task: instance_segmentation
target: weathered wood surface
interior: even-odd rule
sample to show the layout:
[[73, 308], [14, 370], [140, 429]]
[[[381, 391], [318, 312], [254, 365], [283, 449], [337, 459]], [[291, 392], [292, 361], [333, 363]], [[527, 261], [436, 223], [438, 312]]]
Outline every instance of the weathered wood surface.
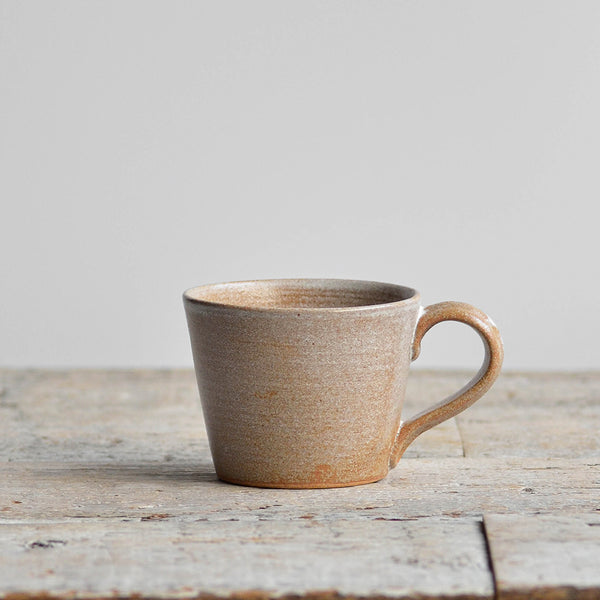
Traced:
[[0, 479], [4, 482], [0, 494], [0, 519], [29, 519], [101, 517], [111, 518], [125, 516], [139, 519], [156, 512], [188, 519], [225, 520], [233, 516], [240, 519], [294, 519], [310, 515], [314, 518], [413, 519], [422, 517], [479, 518], [485, 513], [552, 514], [575, 514], [600, 511], [600, 465], [569, 460], [532, 459], [528, 461], [489, 459], [406, 459], [384, 481], [365, 487], [318, 490], [266, 490], [230, 485], [217, 480], [209, 459], [203, 461], [159, 463], [142, 461], [138, 463], [16, 462], [0, 465]]
[[525, 457], [589, 459], [593, 462], [600, 457], [600, 377], [596, 374], [583, 374], [546, 374], [535, 377], [515, 374], [503, 377], [499, 385], [492, 388], [484, 400], [458, 416], [457, 420], [466, 457]]
[[[142, 456], [148, 461], [196, 460], [201, 457], [211, 458], [206, 452], [207, 443], [193, 371], [188, 370], [124, 371], [78, 370], [68, 371], [20, 371], [0, 370], [0, 460], [58, 460], [65, 461], [86, 459], [111, 462], [136, 461]], [[462, 440], [453, 419], [422, 435], [407, 451], [406, 457], [463, 456]], [[435, 401], [436, 395], [418, 393], [415, 398], [407, 400], [407, 413], [417, 412]]]
[[534, 519], [515, 515], [485, 515], [485, 529], [489, 540], [497, 585], [500, 598], [513, 599], [530, 598], [533, 594], [544, 595], [548, 598], [559, 599], [600, 598], [600, 514], [581, 516], [540, 516]]
[[333, 590], [342, 595], [407, 597], [416, 589], [433, 597], [447, 594], [492, 597], [493, 587], [478, 523], [470, 521], [443, 522], [429, 519], [405, 522], [382, 522], [321, 520], [223, 521], [216, 527], [210, 522], [185, 522], [157, 518], [142, 522], [103, 522], [6, 525], [0, 543], [0, 552], [5, 558], [2, 584], [5, 590], [19, 590], [23, 584], [22, 575], [27, 572], [32, 576], [28, 591], [64, 594], [73, 589], [86, 594], [102, 595], [117, 589], [120, 596], [136, 594], [152, 597], [157, 594], [188, 595], [204, 591], [223, 596], [246, 590], [256, 593], [288, 596]]
[[[223, 484], [215, 478], [191, 370], [63, 371], [0, 370], [0, 598], [47, 593], [63, 598], [143, 595], [154, 598], [247, 595], [291, 597], [314, 594], [401, 598], [447, 597], [480, 598], [499, 596], [600, 597], [597, 536], [600, 511], [600, 374], [504, 374], [491, 392], [473, 408], [419, 438], [384, 482], [335, 490], [264, 490]], [[469, 376], [459, 373], [414, 372], [410, 380], [405, 412], [407, 417], [456, 390]], [[566, 570], [563, 556], [568, 552], [580, 558]]]

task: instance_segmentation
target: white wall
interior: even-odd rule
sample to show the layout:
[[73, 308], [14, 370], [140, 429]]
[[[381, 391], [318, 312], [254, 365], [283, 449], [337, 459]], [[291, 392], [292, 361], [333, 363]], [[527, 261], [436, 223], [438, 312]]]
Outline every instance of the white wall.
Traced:
[[[594, 1], [264, 1], [0, 1], [0, 365], [172, 366], [192, 364], [180, 293], [187, 287], [204, 282], [284, 276], [336, 276], [391, 281], [419, 287], [425, 304], [450, 299], [469, 301], [489, 312], [504, 332], [507, 369], [583, 369], [600, 367], [597, 337], [600, 332], [598, 242], [600, 171], [600, 2]], [[478, 336], [457, 325], [441, 325], [427, 337], [417, 366], [475, 367], [481, 351]]]

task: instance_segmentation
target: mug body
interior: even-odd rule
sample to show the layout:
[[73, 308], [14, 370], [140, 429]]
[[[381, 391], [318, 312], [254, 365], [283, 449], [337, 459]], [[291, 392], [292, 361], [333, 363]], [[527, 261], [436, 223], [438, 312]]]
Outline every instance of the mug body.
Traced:
[[218, 477], [228, 482], [262, 487], [309, 488], [349, 486], [381, 480], [389, 471], [390, 454], [400, 425], [402, 405], [411, 356], [411, 346], [419, 311], [419, 296], [413, 289], [391, 284], [346, 280], [285, 279], [208, 285], [187, 290], [184, 299], [199, 390], [213, 460]]

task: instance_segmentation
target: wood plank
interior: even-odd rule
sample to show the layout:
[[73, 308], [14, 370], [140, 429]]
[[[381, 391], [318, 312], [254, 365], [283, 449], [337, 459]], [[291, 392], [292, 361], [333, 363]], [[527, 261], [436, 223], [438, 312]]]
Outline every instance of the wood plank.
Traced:
[[52, 594], [58, 597], [84, 596], [88, 598], [125, 597], [139, 596], [149, 598], [229, 597], [236, 594], [245, 598], [276, 597], [292, 598], [307, 594], [332, 598], [337, 594], [354, 597], [423, 598], [445, 597], [488, 598], [493, 597], [493, 583], [488, 567], [484, 537], [479, 522], [428, 520], [404, 522], [315, 520], [221, 522], [218, 527], [202, 521], [182, 522], [176, 519], [158, 517], [141, 523], [96, 521], [18, 525], [0, 525], [0, 597], [9, 598], [18, 594]]
[[[548, 374], [525, 375], [516, 373], [503, 375], [483, 399], [456, 418], [463, 442], [465, 455], [469, 457], [535, 457], [576, 458], [600, 461], [600, 373]], [[452, 383], [446, 382], [449, 390]]]
[[[180, 515], [198, 510], [198, 493], [213, 495], [218, 506], [220, 495], [237, 496], [216, 480], [201, 419], [192, 371], [141, 371], [95, 371], [15, 372], [3, 381], [4, 419], [0, 421], [0, 457], [9, 463], [0, 465], [1, 477], [8, 482], [0, 491], [0, 517], [37, 518], [45, 514], [83, 516], [126, 514], [129, 506], [158, 505], [165, 507], [174, 504]], [[579, 464], [574, 460], [487, 458], [484, 451], [481, 459], [406, 457], [383, 483], [343, 491], [292, 493], [289, 501], [302, 512], [304, 501], [321, 503], [329, 509], [351, 515], [362, 506], [378, 505], [380, 513], [370, 513], [381, 518], [422, 515], [477, 516], [485, 510], [503, 513], [509, 512], [594, 511], [598, 503], [598, 460], [589, 460]], [[421, 399], [408, 408], [421, 408], [461, 383], [461, 375], [417, 374], [411, 393]], [[565, 391], [557, 383], [566, 378], [550, 378], [557, 404]], [[259, 505], [279, 503], [266, 492], [256, 491]], [[589, 395], [583, 387], [575, 396], [573, 406], [587, 402]], [[440, 453], [455, 451], [454, 441], [448, 439]], [[525, 383], [515, 376], [506, 383], [519, 388]], [[107, 504], [104, 490], [115, 496]], [[546, 375], [526, 378], [547, 381]], [[52, 503], [57, 494], [62, 497], [60, 503]], [[513, 410], [505, 401], [498, 405]], [[101, 495], [94, 493], [101, 484]]]
[[[409, 447], [402, 458], [423, 458], [462, 457], [464, 454], [462, 438], [455, 419], [451, 419], [420, 435]], [[406, 390], [406, 395], [402, 412], [402, 418], [407, 419], [417, 414], [438, 402], [447, 394], [436, 385], [436, 376], [431, 377], [427, 372], [417, 372], [410, 373]]]
[[[90, 459], [126, 462], [143, 455], [150, 461], [192, 459], [205, 451], [207, 440], [193, 370], [80, 370], [61, 371], [20, 371], [0, 370], [0, 417], [0, 460], [60, 460], [64, 461]], [[450, 420], [424, 435], [411, 446], [405, 457], [428, 457], [463, 456], [462, 444], [455, 420]], [[412, 414], [433, 403], [431, 396], [417, 394], [415, 398], [407, 398], [406, 412]]]
[[544, 516], [498, 515], [485, 515], [485, 525], [495, 576], [498, 598], [508, 600], [518, 600], [528, 598], [547, 598], [553, 600], [585, 600], [600, 597], [600, 515]]
[[[415, 440], [404, 453], [403, 459], [430, 458], [445, 458], [450, 457], [459, 458], [463, 458], [463, 445], [460, 432], [455, 419], [450, 419], [432, 429], [424, 433]], [[407, 411], [408, 414], [416, 414], [420, 411]]]
[[366, 518], [391, 520], [434, 516], [452, 518], [481, 516], [483, 512], [533, 514], [570, 513], [595, 513], [600, 510], [600, 463], [582, 463], [570, 460], [518, 459], [406, 459], [383, 481], [370, 485], [328, 490], [270, 490], [230, 485], [217, 480], [206, 449], [205, 461], [157, 463], [140, 460], [132, 463], [14, 462], [0, 465], [0, 519], [22, 521], [66, 518], [113, 517], [143, 518], [154, 513], [166, 513], [192, 519], [200, 516], [207, 520], [242, 519], [278, 519], [299, 518], [308, 515], [318, 519], [335, 515], [340, 519]]
[[196, 384], [192, 370], [111, 370], [31, 371], [27, 379], [15, 387], [12, 382], [14, 378], [3, 377], [4, 394], [1, 399], [0, 440], [0, 460], [45, 460], [76, 461], [87, 460], [128, 462], [142, 456], [149, 460], [170, 462], [176, 456], [180, 459], [194, 459], [207, 449], [207, 440], [197, 396]]
[[[140, 452], [142, 444], [146, 455], [156, 460], [169, 460], [184, 449], [178, 442], [181, 436], [186, 440], [187, 457], [191, 459], [206, 439], [194, 376], [192, 370], [82, 370], [60, 371], [12, 370], [2, 369], [0, 375], [0, 460], [80, 460], [83, 452], [95, 459], [128, 460]], [[600, 373], [565, 374], [502, 374], [486, 397], [458, 417], [424, 434], [407, 450], [406, 458], [460, 457], [464, 453], [468, 456], [576, 457], [591, 458], [600, 456]], [[404, 415], [416, 413], [456, 390], [469, 376], [464, 373], [445, 373], [417, 371], [410, 375]]]
[[[143, 594], [154, 597], [196, 596], [203, 592], [217, 595], [294, 596], [313, 593], [400, 597], [489, 597], [493, 592], [479, 520], [484, 512], [501, 595], [518, 598], [530, 593], [583, 598], [600, 593], [600, 583], [572, 569], [559, 580], [552, 579], [552, 565], [560, 562], [567, 551], [583, 557], [596, 556], [600, 514], [600, 455], [597, 436], [600, 426], [600, 374], [554, 375], [504, 374], [494, 389], [469, 411], [422, 436], [385, 480], [372, 485], [330, 490], [267, 490], [228, 485], [215, 479], [192, 370], [72, 371], [3, 370], [0, 378], [0, 598], [17, 591], [57, 593], [59, 597]], [[405, 416], [423, 409], [458, 388], [469, 376], [459, 373], [415, 372], [409, 381]], [[527, 543], [530, 555], [543, 557], [528, 570], [512, 568], [526, 563]]]

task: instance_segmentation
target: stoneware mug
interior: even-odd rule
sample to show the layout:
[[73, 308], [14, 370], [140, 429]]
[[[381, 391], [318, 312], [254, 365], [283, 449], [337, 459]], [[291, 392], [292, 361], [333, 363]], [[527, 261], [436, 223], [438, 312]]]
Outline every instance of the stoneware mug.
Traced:
[[[366, 281], [325, 279], [285, 279], [211, 284], [186, 290], [184, 300], [198, 385], [212, 455], [218, 478], [228, 482], [252, 486], [286, 488], [323, 488], [349, 486], [379, 481], [396, 465], [406, 448], [418, 435], [470, 406], [488, 390], [500, 372], [504, 349], [498, 329], [485, 313], [465, 303], [445, 302], [421, 308], [417, 291], [405, 286]], [[485, 359], [479, 372], [465, 387], [424, 412], [402, 422], [401, 411], [410, 362], [418, 357], [423, 336], [434, 324], [447, 320], [464, 322], [479, 333], [485, 346]]]

